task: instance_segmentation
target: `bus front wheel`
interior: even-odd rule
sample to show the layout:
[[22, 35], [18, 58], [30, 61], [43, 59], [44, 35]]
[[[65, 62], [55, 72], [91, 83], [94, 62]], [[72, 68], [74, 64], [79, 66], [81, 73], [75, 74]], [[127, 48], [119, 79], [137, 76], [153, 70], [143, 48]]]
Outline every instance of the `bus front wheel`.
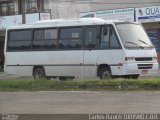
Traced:
[[45, 71], [42, 67], [38, 67], [34, 69], [33, 73], [34, 79], [42, 79], [46, 78]]
[[113, 76], [112, 75], [111, 71], [109, 67], [105, 67], [101, 69], [100, 72], [100, 79], [109, 79]]

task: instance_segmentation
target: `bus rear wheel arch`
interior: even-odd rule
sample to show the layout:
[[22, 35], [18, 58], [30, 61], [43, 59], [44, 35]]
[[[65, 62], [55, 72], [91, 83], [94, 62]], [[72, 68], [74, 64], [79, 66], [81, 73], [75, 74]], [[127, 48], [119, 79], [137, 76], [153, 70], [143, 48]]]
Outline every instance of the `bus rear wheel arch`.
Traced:
[[97, 74], [100, 78], [101, 79], [108, 79], [112, 78], [112, 73], [110, 67], [107, 65], [100, 65], [97, 70]]
[[41, 66], [37, 66], [33, 68], [33, 75], [34, 79], [45, 79], [46, 78], [45, 69]]

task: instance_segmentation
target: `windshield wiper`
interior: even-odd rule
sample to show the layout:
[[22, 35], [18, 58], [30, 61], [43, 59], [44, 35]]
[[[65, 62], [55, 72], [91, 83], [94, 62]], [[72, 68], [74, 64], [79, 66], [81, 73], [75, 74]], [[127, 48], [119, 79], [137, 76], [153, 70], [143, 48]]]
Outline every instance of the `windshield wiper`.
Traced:
[[124, 41], [126, 42], [124, 43], [128, 43], [133, 44], [137, 46], [137, 44], [133, 42]]
[[125, 43], [129, 43], [137, 46], [135, 47], [137, 48], [144, 49], [144, 46], [140, 46], [137, 44], [133, 42], [125, 41]]
[[148, 45], [145, 41], [138, 39], [138, 41], [139, 41], [147, 45]]
[[[127, 41], [124, 42], [127, 43], [132, 44], [136, 46], [136, 48], [144, 49], [146, 47], [141, 45], [140, 46], [137, 44], [133, 42]], [[154, 47], [141, 40], [138, 40], [141, 42], [147, 45], [149, 45], [149, 47], [153, 47], [152, 48]]]
[[149, 44], [148, 45], [145, 41], [138, 39], [139, 42], [140, 40], [140, 42], [145, 44], [146, 45], [147, 45], [152, 48], [153, 48], [153, 46]]

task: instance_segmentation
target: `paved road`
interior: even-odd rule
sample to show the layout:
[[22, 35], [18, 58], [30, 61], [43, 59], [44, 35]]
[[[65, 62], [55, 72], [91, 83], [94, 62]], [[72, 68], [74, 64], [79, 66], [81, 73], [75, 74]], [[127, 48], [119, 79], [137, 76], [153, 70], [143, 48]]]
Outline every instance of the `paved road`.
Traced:
[[39, 114], [52, 114], [61, 113], [65, 114], [65, 113], [69, 114], [74, 113], [124, 113], [159, 113], [160, 109], [160, 92], [0, 92], [0, 113], [14, 113], [18, 114], [19, 113], [34, 114], [32, 113]]

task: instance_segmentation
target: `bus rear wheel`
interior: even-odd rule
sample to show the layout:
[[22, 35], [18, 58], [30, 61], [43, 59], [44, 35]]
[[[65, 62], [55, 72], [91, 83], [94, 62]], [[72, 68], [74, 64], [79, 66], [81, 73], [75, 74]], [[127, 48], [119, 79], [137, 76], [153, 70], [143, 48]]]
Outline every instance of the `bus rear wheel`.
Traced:
[[46, 78], [45, 71], [42, 67], [38, 67], [34, 69], [33, 73], [34, 79], [45, 79]]
[[105, 67], [101, 69], [100, 72], [100, 79], [109, 79], [113, 76], [112, 75], [111, 71], [109, 67]]

